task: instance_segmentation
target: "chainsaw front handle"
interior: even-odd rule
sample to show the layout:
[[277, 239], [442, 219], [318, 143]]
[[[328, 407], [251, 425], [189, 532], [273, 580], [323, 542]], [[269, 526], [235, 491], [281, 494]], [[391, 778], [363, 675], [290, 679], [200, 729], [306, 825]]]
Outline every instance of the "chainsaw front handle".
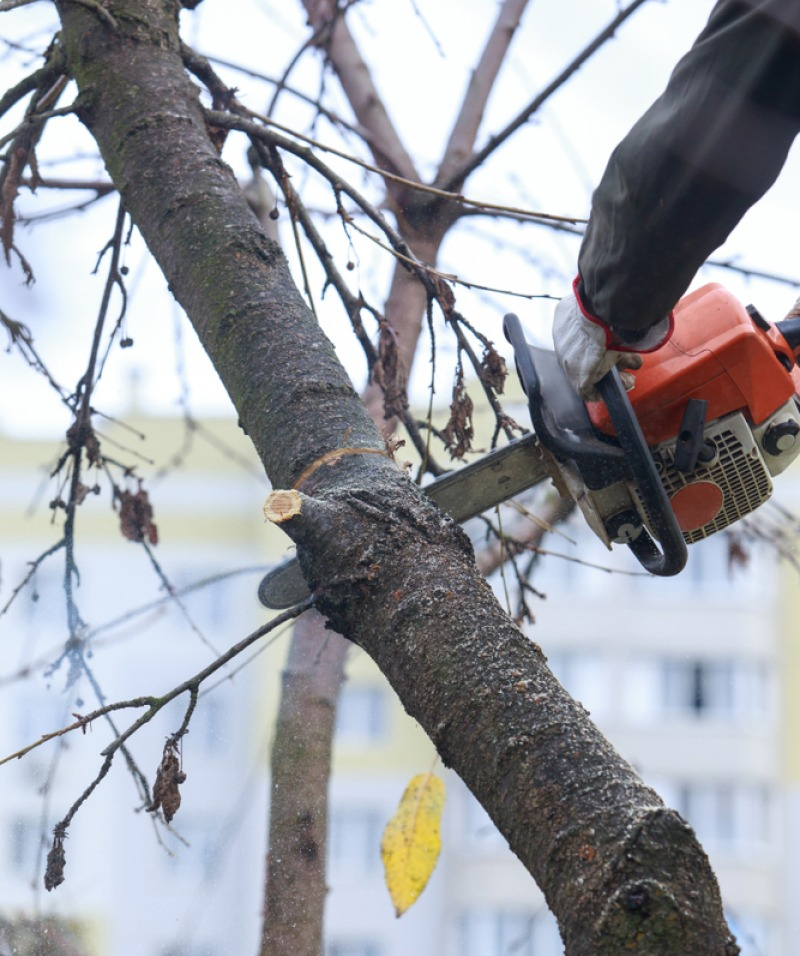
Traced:
[[627, 543], [645, 570], [657, 576], [673, 576], [684, 569], [687, 559], [687, 546], [638, 421], [632, 407], [618, 369], [614, 367], [598, 382], [597, 387], [610, 415], [619, 442], [625, 453], [628, 466], [661, 547], [661, 552], [645, 527], [635, 539]]

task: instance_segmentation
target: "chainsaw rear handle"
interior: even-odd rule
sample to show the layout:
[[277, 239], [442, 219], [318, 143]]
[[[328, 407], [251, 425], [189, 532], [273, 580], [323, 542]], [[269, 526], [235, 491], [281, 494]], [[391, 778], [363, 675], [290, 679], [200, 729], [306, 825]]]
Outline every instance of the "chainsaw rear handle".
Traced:
[[626, 455], [627, 462], [645, 508], [662, 550], [660, 551], [646, 528], [628, 544], [642, 566], [653, 575], [672, 576], [683, 570], [687, 560], [687, 546], [661, 480], [617, 368], [613, 367], [596, 385], [608, 410], [618, 439]]

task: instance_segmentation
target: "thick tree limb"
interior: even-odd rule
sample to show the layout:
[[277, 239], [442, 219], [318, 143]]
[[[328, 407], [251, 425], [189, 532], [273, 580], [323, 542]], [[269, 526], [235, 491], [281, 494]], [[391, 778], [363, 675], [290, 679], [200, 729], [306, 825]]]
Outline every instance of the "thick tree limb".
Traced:
[[[368, 143], [378, 165], [409, 179], [418, 181], [420, 177], [413, 161], [401, 141], [384, 103], [372, 79], [370, 71], [353, 38], [342, 12], [338, 10], [335, 0], [303, 0], [310, 24], [316, 31], [327, 24], [331, 29], [323, 45], [359, 123], [370, 133]], [[398, 200], [397, 190], [388, 184], [389, 192]]]
[[452, 173], [449, 178], [441, 180], [438, 184], [445, 190], [455, 189], [518, 129], [528, 121], [554, 93], [562, 87], [614, 34], [620, 25], [648, 0], [634, 0], [622, 9], [606, 28], [585, 47], [558, 75], [547, 87], [543, 90], [502, 130], [496, 134], [459, 169]]
[[[476, 138], [488, 100], [501, 67], [505, 61], [509, 46], [529, 0], [505, 0], [500, 9], [494, 27], [490, 33], [479, 61], [473, 72], [457, 118], [453, 127], [436, 176], [436, 182], [449, 182], [458, 169], [464, 169], [467, 161], [472, 154]], [[453, 183], [460, 191], [461, 183]]]
[[[730, 956], [737, 951], [724, 924], [718, 890], [706, 858], [688, 826], [641, 783], [549, 673], [540, 650], [511, 624], [478, 574], [467, 537], [431, 505], [392, 462], [380, 455], [360, 454], [319, 469], [304, 483], [301, 513], [281, 525], [297, 543], [302, 568], [332, 626], [367, 650], [395, 688], [406, 708], [429, 733], [445, 762], [461, 774], [542, 888], [560, 924], [569, 956], [628, 952], [651, 956]], [[343, 446], [379, 448], [378, 433], [292, 282], [282, 253], [263, 236], [230, 171], [221, 163], [209, 139], [196, 92], [182, 70], [176, 5], [168, 0], [108, 0], [118, 31], [81, 6], [59, 2], [68, 61], [80, 89], [81, 117], [95, 137], [124, 202], [217, 369], [275, 487], [291, 488], [303, 471], [322, 454]]]
[[308, 612], [297, 621], [282, 681], [281, 701], [273, 745], [269, 832], [269, 850], [260, 956], [300, 956], [323, 953], [323, 910], [327, 893], [326, 856], [328, 811], [327, 800], [336, 709], [349, 644], [341, 636], [325, 628], [325, 619], [315, 612]]

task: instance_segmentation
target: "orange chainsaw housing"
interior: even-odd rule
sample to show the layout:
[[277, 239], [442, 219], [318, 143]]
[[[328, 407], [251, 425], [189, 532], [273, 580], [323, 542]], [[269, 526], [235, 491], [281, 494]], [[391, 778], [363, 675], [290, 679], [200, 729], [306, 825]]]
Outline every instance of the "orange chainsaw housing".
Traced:
[[[693, 397], [707, 401], [706, 422], [740, 410], [754, 427], [761, 424], [794, 395], [800, 395], [800, 369], [796, 366], [794, 353], [778, 329], [771, 325], [766, 330], [757, 325], [737, 299], [719, 284], [708, 284], [681, 299], [674, 311], [675, 325], [671, 339], [657, 351], [643, 355], [643, 367], [634, 373], [635, 383], [628, 395], [648, 445], [653, 446], [678, 436], [687, 401]], [[613, 436], [615, 432], [604, 403], [593, 402], [586, 405], [592, 424], [601, 432]]]

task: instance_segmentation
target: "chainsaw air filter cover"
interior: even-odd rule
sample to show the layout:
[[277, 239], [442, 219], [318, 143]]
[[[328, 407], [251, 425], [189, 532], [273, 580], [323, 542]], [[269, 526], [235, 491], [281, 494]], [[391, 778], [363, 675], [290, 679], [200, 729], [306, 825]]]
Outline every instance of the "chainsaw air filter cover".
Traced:
[[[768, 323], [754, 310], [748, 311], [720, 285], [707, 285], [681, 300], [675, 310], [675, 330], [670, 341], [657, 351], [643, 356], [643, 368], [635, 373], [635, 386], [628, 394], [685, 539], [690, 544], [726, 527], [760, 506], [772, 493], [771, 477], [783, 471], [800, 453], [800, 376], [793, 352], [778, 328]], [[687, 408], [692, 402], [702, 413], [692, 426], [697, 433], [691, 437], [698, 452], [688, 463], [678, 460], [680, 443], [686, 439]], [[592, 402], [587, 407], [593, 424], [603, 435], [615, 434], [604, 405]], [[630, 492], [648, 526], [652, 520], [633, 485]]]

